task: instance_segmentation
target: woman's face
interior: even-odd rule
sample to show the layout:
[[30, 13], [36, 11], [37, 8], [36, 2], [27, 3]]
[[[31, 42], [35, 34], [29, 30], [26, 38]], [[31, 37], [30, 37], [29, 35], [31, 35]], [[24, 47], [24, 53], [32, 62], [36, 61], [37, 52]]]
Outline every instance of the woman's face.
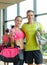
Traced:
[[21, 25], [22, 19], [21, 17], [17, 17], [15, 21], [15, 26], [19, 27]]

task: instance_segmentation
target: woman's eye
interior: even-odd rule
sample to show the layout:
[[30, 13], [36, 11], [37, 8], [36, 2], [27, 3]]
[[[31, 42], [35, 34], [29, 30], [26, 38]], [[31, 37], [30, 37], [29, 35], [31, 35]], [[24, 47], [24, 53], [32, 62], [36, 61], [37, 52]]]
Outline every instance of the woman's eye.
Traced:
[[21, 20], [20, 22], [22, 22]]
[[19, 21], [18, 19], [17, 21]]

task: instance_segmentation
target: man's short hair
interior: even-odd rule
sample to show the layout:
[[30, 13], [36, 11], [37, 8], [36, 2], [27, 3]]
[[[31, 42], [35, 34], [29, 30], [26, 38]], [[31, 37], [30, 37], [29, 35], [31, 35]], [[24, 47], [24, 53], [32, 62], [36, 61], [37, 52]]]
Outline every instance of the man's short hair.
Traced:
[[33, 10], [29, 10], [28, 9], [27, 14], [30, 12], [34, 12], [33, 13], [35, 12]]

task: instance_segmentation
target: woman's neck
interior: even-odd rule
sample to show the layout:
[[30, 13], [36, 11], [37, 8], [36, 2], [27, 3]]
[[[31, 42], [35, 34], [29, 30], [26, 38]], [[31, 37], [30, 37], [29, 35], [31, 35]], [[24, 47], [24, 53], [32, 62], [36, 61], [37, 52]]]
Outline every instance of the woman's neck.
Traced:
[[20, 28], [19, 27], [15, 25], [16, 28]]
[[20, 28], [18, 26], [14, 26], [16, 27], [14, 28], [18, 30]]

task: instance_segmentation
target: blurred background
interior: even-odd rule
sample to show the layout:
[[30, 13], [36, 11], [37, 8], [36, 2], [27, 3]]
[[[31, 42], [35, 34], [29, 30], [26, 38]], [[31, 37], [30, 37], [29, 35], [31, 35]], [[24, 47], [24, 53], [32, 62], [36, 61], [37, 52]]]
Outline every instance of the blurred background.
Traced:
[[[21, 16], [23, 17], [23, 21], [21, 25], [22, 26], [26, 21], [27, 23], [26, 12], [28, 10], [33, 10], [35, 14], [34, 16], [35, 16], [34, 20], [41, 23], [45, 32], [46, 32], [45, 36], [47, 39], [47, 0], [13, 0], [9, 1], [11, 0], [7, 0], [3, 1], [5, 0], [0, 0], [0, 45], [2, 42], [2, 37], [5, 32], [5, 30], [6, 28], [11, 29], [11, 26], [14, 25], [14, 19], [15, 17], [20, 15]], [[45, 60], [43, 60], [44, 64], [45, 65], [47, 65], [47, 44], [46, 44], [40, 48], [42, 48], [43, 59]], [[0, 63], [2, 63], [1, 61]]]

